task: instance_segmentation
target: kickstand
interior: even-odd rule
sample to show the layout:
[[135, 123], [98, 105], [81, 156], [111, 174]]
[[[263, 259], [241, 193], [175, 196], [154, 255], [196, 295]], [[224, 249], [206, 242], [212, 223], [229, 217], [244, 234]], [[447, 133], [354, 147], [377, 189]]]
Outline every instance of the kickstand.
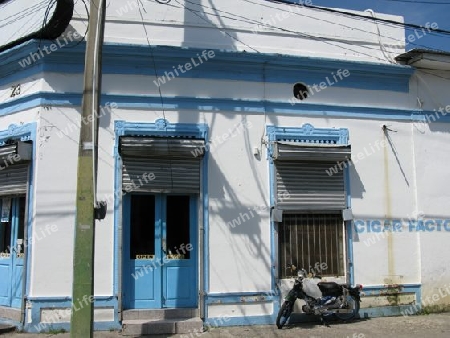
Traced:
[[320, 317], [322, 325], [327, 326], [325, 327], [330, 327], [330, 326], [326, 321], [323, 315]]

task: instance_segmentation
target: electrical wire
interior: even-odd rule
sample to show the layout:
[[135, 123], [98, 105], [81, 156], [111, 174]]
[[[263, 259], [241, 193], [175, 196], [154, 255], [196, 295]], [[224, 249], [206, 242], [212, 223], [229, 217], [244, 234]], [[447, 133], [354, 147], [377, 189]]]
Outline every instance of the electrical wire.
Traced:
[[[6, 41], [10, 41], [12, 40], [14, 36], [20, 36], [19, 33], [23, 31], [28, 28], [29, 28], [31, 32], [35, 32], [38, 28], [38, 27], [42, 27], [41, 24], [40, 20], [36, 20], [36, 22], [33, 27], [32, 25], [30, 28], [30, 26], [22, 25], [19, 29], [19, 30], [13, 32], [12, 35], [7, 38]], [[45, 3], [44, 6], [39, 8], [39, 10], [41, 10], [45, 8], [47, 8], [46, 11], [48, 10], [47, 3]], [[22, 16], [13, 21], [14, 22], [20, 19], [22, 19], [27, 16], [26, 15], [22, 15]], [[38, 16], [38, 13], [35, 13], [33, 17], [33, 18]], [[50, 1], [49, 3], [50, 5], [52, 0], [48, 0]], [[7, 24], [11, 24], [13, 22], [11, 22]]]
[[[291, 32], [297, 34], [313, 39], [327, 39], [323, 37], [314, 36], [301, 32], [289, 30], [248, 18], [244, 16], [211, 7], [193, 2], [188, 0], [185, 0], [185, 3], [190, 3], [190, 4], [204, 8], [212, 9], [215, 11], [231, 15], [234, 17], [222, 16], [223, 17], [232, 20], [237, 21], [260, 25], [283, 31]], [[288, 13], [303, 17], [308, 17], [315, 20], [328, 23], [333, 24], [347, 28], [353, 30], [360, 31], [366, 34], [370, 34], [375, 35], [378, 39], [380, 36], [384, 38], [393, 40], [402, 44], [405, 44], [405, 39], [397, 39], [389, 36], [381, 35], [378, 28], [379, 34], [371, 32], [355, 27], [348, 26], [344, 24], [307, 15], [303, 13], [290, 12]], [[249, 3], [261, 6], [272, 9], [279, 9], [265, 4], [257, 3], [247, 0], [243, 0]], [[419, 47], [427, 48], [429, 47], [420, 44], [409, 42], [407, 43]], [[372, 48], [365, 46], [360, 46], [372, 51], [376, 51], [379, 49]], [[205, 11], [202, 11], [207, 14], [216, 17], [220, 17], [213, 13], [209, 13]], [[236, 19], [236, 17], [245, 19], [243, 20]], [[372, 55], [364, 54], [364, 55], [372, 57]], [[197, 11], [198, 14], [202, 12]], [[380, 58], [378, 59], [384, 61], [384, 60]], [[393, 44], [388, 44], [389, 46]], [[180, 7], [174, 6], [178, 8]], [[354, 52], [354, 50], [350, 50]]]
[[426, 1], [408, 0], [385, 0], [383, 1], [394, 2], [409, 3], [426, 4], [446, 5], [450, 5], [450, 2], [444, 2], [430, 1]]
[[[270, 2], [290, 5], [309, 8], [316, 10], [328, 12], [341, 14], [352, 17], [356, 18], [360, 18], [365, 20], [376, 21], [388, 24], [411, 28], [419, 29], [423, 29], [424, 27], [416, 24], [399, 22], [394, 20], [378, 18], [374, 18], [369, 16], [340, 10], [326, 7], [321, 7], [312, 5], [304, 4], [294, 3], [288, 0], [263, 0]], [[432, 32], [437, 33], [450, 34], [450, 31], [438, 28], [435, 29], [431, 28]]]
[[[321, 42], [325, 44], [344, 49], [352, 52], [356, 54], [359, 54], [367, 56], [370, 58], [374, 58], [384, 62], [385, 60], [381, 58], [377, 57], [372, 54], [369, 54], [346, 47], [342, 45], [337, 44], [324, 40], [328, 40], [328, 38], [322, 37], [318, 37], [305, 33], [287, 29], [268, 24], [257, 21], [252, 19], [246, 18], [246, 19], [251, 21], [243, 21], [249, 23], [257, 23], [257, 24], [277, 29], [285, 32], [297, 34], [297, 35]], [[215, 26], [210, 22], [202, 17], [193, 12], [211, 14], [204, 11], [202, 12], [194, 10], [182, 5], [176, 0], [174, 1], [179, 4], [186, 9], [202, 19], [215, 28], [221, 31], [221, 29]], [[256, 49], [246, 44], [239, 39], [227, 33], [228, 36], [250, 48], [251, 49], [256, 51]], [[378, 49], [371, 48], [366, 46], [359, 46], [366, 49], [368, 49], [371, 51], [378, 51]], [[241, 21], [243, 20], [233, 19], [236, 21]], [[218, 15], [212, 14], [214, 16]]]
[[[146, 36], [147, 43], [149, 47], [151, 59], [152, 61], [155, 78], [158, 81], [158, 76], [155, 58], [153, 52], [147, 29], [145, 25], [144, 18], [141, 9], [142, 5], [142, 10], [146, 11], [144, 6], [141, 1], [142, 0], [137, 0], [139, 4], [138, 8], [141, 18], [142, 25]], [[170, 155], [170, 145], [168, 135], [167, 126], [164, 122], [164, 128], [166, 135], [166, 139], [169, 156], [169, 164], [170, 172], [171, 186], [173, 190], [173, 170], [172, 159]], [[165, 122], [167, 121], [165, 114], [165, 110], [163, 97], [161, 87], [159, 84], [158, 89], [162, 110], [163, 117]]]
[[[85, 7], [87, 18], [87, 24], [86, 24], [83, 19], [82, 21], [86, 28], [85, 32], [82, 38], [75, 44], [71, 46], [72, 45], [66, 45], [65, 48], [74, 48], [76, 47], [84, 41], [87, 35], [89, 28], [89, 10], [85, 0], [81, 0], [83, 3]], [[81, 18], [81, 16], [76, 10], [74, 6], [74, 12], [78, 14]]]
[[257, 53], [261, 53], [259, 51], [245, 43], [239, 39], [233, 36], [224, 30], [221, 29], [217, 27], [206, 19], [201, 16], [202, 15], [196, 14], [200, 12], [191, 9], [184, 5], [184, 6], [177, 0], [173, 0], [178, 4], [183, 8], [183, 7], [190, 12], [201, 19], [220, 31], [236, 41], [237, 41], [243, 44], [244, 45]]

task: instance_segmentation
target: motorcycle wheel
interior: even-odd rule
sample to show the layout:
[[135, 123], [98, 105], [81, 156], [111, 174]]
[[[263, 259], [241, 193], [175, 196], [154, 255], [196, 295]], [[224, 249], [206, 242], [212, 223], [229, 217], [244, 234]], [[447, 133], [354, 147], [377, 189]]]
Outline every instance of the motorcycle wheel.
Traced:
[[353, 312], [345, 313], [335, 313], [335, 316], [340, 319], [345, 321], [346, 320], [350, 320], [354, 318], [358, 313], [360, 308], [360, 303], [354, 296], [348, 295], [347, 298], [347, 302], [348, 306], [343, 309], [351, 309], [352, 311]]
[[289, 302], [285, 301], [281, 307], [278, 313], [276, 321], [276, 326], [277, 324], [278, 329], [283, 329], [281, 328], [285, 325], [289, 318], [292, 312], [293, 308], [293, 304]]

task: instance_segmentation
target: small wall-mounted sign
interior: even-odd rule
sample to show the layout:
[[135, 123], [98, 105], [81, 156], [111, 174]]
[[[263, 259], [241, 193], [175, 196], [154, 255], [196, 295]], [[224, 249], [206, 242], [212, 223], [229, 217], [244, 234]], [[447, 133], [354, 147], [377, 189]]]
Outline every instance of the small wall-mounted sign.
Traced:
[[2, 201], [1, 215], [1, 219], [0, 222], [5, 223], [9, 222], [10, 216], [11, 202], [11, 198], [3, 198]]
[[137, 255], [136, 254], [135, 259], [152, 259], [156, 256], [152, 255]]

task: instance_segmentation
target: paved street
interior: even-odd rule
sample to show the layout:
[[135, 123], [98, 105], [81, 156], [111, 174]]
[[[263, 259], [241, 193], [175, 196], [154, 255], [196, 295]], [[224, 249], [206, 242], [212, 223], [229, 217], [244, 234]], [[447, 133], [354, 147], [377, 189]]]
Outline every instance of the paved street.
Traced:
[[[331, 327], [324, 327], [317, 323], [298, 324], [287, 327], [282, 330], [278, 330], [275, 325], [271, 326], [233, 327], [214, 329], [203, 334], [197, 333], [179, 335], [165, 336], [148, 336], [146, 337], [163, 338], [169, 337], [184, 338], [192, 338], [196, 337], [209, 338], [225, 338], [240, 337], [244, 338], [277, 337], [340, 338], [350, 338], [393, 337], [398, 338], [421, 337], [446, 338], [450, 337], [450, 313], [419, 316], [401, 317], [390, 317], [359, 320], [348, 323], [342, 323], [336, 322], [331, 324]], [[55, 335], [45, 334], [31, 334], [5, 333], [0, 335], [1, 338], [42, 338], [46, 337], [67, 338], [71, 337], [69, 333]], [[124, 337], [119, 332], [95, 332], [95, 338], [110, 338]]]

